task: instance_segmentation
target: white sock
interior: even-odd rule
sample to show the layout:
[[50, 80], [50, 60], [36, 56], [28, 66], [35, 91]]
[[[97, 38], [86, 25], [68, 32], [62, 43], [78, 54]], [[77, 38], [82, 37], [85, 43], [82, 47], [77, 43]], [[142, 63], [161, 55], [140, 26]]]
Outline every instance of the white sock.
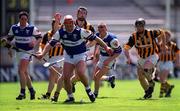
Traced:
[[73, 94], [73, 93], [69, 94], [68, 95], [69, 98], [74, 97]]
[[90, 86], [85, 87], [86, 90], [89, 90], [90, 88]]

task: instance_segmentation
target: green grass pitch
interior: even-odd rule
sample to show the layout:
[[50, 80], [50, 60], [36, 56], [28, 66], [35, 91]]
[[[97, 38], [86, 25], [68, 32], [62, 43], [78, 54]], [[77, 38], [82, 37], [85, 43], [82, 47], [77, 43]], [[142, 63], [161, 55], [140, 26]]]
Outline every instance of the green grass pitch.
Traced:
[[[99, 96], [94, 103], [91, 103], [88, 98], [85, 91], [83, 86], [81, 83], [77, 83], [76, 88], [77, 89], [75, 94], [74, 94], [76, 103], [72, 104], [63, 104], [63, 101], [67, 98], [66, 93], [63, 88], [60, 94], [59, 100], [57, 103], [53, 103], [52, 104], [50, 100], [29, 100], [29, 94], [27, 90], [26, 93], [26, 99], [21, 101], [19, 101], [15, 100], [15, 98], [19, 93], [19, 83], [0, 83], [0, 111], [180, 111], [180, 80], [176, 79], [170, 80], [170, 82], [176, 85], [172, 93], [172, 97], [170, 98], [158, 98], [159, 92], [159, 88], [160, 84], [156, 83], [155, 91], [153, 95], [152, 99], [146, 100], [140, 100], [139, 98], [143, 96], [143, 92], [138, 81], [136, 80], [131, 80], [116, 81], [116, 86], [113, 90], [110, 86], [109, 88], [106, 82], [104, 82], [104, 86], [100, 88]], [[47, 82], [34, 82], [33, 84], [36, 90], [36, 98], [41, 96], [41, 94], [46, 92], [47, 86]], [[93, 88], [93, 84], [91, 87]], [[80, 101], [83, 100], [83, 102]]]

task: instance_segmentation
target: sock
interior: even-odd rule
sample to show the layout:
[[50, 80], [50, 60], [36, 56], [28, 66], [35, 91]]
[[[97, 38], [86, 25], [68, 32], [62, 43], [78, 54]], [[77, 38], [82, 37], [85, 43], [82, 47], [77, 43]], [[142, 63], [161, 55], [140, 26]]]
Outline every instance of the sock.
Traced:
[[85, 87], [86, 90], [89, 90], [90, 88], [90, 86]]
[[170, 89], [171, 85], [167, 82], [164, 83], [166, 90], [167, 91]]
[[111, 76], [108, 76], [107, 79], [108, 82], [112, 81], [111, 80]]
[[94, 94], [98, 94], [98, 91], [94, 91]]
[[149, 87], [154, 87], [155, 84], [154, 84], [153, 80], [148, 81], [149, 83]]
[[59, 96], [59, 92], [55, 92], [54, 95], [54, 97], [58, 97]]
[[31, 94], [35, 92], [35, 91], [32, 86], [30, 89], [29, 87], [29, 90]]
[[73, 93], [69, 94], [68, 93], [68, 98], [74, 98]]
[[21, 88], [20, 93], [20, 95], [25, 95], [25, 89]]
[[46, 95], [50, 97], [51, 93], [47, 92]]
[[165, 93], [166, 92], [166, 88], [165, 83], [161, 83], [160, 92], [161, 93]]

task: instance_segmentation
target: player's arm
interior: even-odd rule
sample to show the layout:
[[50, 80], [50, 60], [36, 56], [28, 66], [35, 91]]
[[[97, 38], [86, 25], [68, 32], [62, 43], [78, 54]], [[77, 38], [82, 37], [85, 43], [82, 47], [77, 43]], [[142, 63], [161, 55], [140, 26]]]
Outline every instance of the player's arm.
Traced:
[[[87, 41], [86, 45], [87, 47], [88, 48], [89, 48], [96, 45], [96, 41]], [[89, 30], [94, 34], [95, 34], [95, 30], [93, 26], [91, 24]]]
[[12, 53], [11, 46], [12, 44], [15, 45], [14, 41], [13, 43], [14, 35], [12, 29], [12, 27], [11, 27], [9, 32], [8, 35], [5, 36], [1, 38], [0, 42], [1, 46], [9, 48], [8, 49], [8, 54], [11, 58], [13, 56]]
[[10, 44], [10, 43], [14, 38], [14, 34], [12, 30], [12, 27], [11, 27], [8, 33], [9, 34], [1, 38], [1, 42], [6, 42]]
[[55, 32], [60, 29], [61, 26], [62, 28], [62, 24], [60, 24], [60, 22], [62, 15], [59, 13], [55, 13], [54, 18], [55, 19], [54, 30]]
[[166, 38], [165, 31], [161, 30], [153, 30], [152, 34], [153, 32], [153, 36], [156, 40], [157, 37], [158, 41], [158, 44], [164, 46], [165, 46], [166, 42]]
[[109, 55], [112, 55], [113, 53], [112, 49], [109, 47], [107, 45], [102, 39], [92, 33], [91, 32], [91, 31], [86, 30], [82, 28], [81, 29], [81, 35], [82, 37], [91, 41], [95, 40], [100, 46], [104, 48]]
[[44, 34], [44, 35], [41, 41], [39, 48], [39, 52], [43, 52], [42, 51], [47, 43], [48, 41], [48, 33]]
[[39, 46], [40, 43], [42, 39], [41, 32], [35, 27], [34, 26], [33, 35], [35, 37], [35, 41], [34, 39], [30, 44], [30, 46], [34, 47]]
[[86, 44], [87, 48], [88, 48], [92, 47], [96, 45], [96, 41], [88, 41]]
[[40, 53], [36, 54], [37, 58], [40, 59], [44, 56], [45, 56], [47, 52], [49, 52], [50, 49], [55, 46], [58, 41], [59, 43], [59, 34], [57, 31], [53, 36], [51, 40], [46, 44], [42, 52], [43, 53]]
[[100, 56], [99, 45], [97, 44], [95, 44], [93, 55], [93, 62], [96, 63], [99, 61], [99, 54]]
[[105, 62], [104, 64], [107, 65], [112, 61], [114, 60], [121, 54], [122, 50], [122, 49], [118, 40], [119, 39], [113, 39], [113, 41], [112, 39], [110, 43], [112, 50], [113, 48], [113, 55], [108, 58]]
[[129, 40], [128, 41], [124, 46], [124, 50], [125, 56], [126, 56], [128, 60], [127, 63], [130, 64], [131, 63], [130, 54], [129, 56], [129, 51], [135, 44], [135, 40], [134, 42], [133, 36], [130, 36]]
[[180, 69], [180, 49], [176, 46], [178, 45], [173, 46], [176, 48], [174, 48], [175, 54], [175, 63], [176, 67], [179, 67]]

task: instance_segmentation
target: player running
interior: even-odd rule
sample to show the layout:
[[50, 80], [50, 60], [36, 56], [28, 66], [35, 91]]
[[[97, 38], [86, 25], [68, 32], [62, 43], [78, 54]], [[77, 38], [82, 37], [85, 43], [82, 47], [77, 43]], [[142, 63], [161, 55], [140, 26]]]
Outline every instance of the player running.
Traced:
[[[62, 80], [63, 78], [59, 76], [56, 71], [58, 71], [58, 72], [62, 73], [62, 70], [63, 62], [59, 62], [61, 63], [57, 63], [52, 66], [57, 70], [55, 71], [55, 70], [50, 67], [49, 70], [50, 74], [49, 77], [49, 81], [48, 88], [46, 94], [42, 94], [42, 97], [39, 99], [50, 99], [50, 96], [55, 84], [55, 83], [59, 83], [59, 85], [62, 85], [63, 84], [63, 80]], [[47, 43], [51, 40], [52, 37], [55, 33], [61, 26], [61, 25], [58, 20], [58, 24], [56, 24], [55, 20], [53, 17], [51, 25], [52, 29], [48, 31], [48, 32], [44, 34], [42, 41], [40, 45], [40, 51], [38, 52], [42, 52], [42, 51]], [[63, 50], [62, 46], [56, 46], [52, 48], [51, 48], [49, 52], [49, 60], [47, 61], [51, 62], [55, 61], [60, 60], [63, 58], [63, 54], [64, 48]], [[57, 92], [54, 93], [57, 95], [56, 93], [59, 93]]]
[[105, 23], [100, 23], [98, 26], [98, 33], [96, 35], [100, 37], [107, 45], [113, 49], [113, 54], [111, 55], [108, 54], [103, 48], [98, 46], [98, 47], [100, 51], [100, 55], [99, 60], [95, 68], [94, 75], [93, 73], [94, 77], [93, 76], [95, 83], [94, 88], [95, 86], [94, 93], [97, 98], [98, 96], [100, 86], [100, 82], [101, 80], [105, 80], [109, 82], [110, 82], [112, 88], [116, 87], [115, 86], [115, 77], [114, 75], [110, 76], [104, 76], [107, 74], [114, 63], [116, 58], [119, 56], [122, 50], [120, 46], [119, 42], [116, 36], [113, 34], [107, 31], [107, 27]]
[[133, 46], [137, 49], [139, 57], [137, 69], [138, 78], [143, 89], [144, 89], [145, 93], [143, 97], [145, 99], [151, 98], [153, 93], [155, 84], [152, 78], [153, 74], [155, 71], [155, 66], [157, 62], [158, 58], [158, 54], [157, 56], [158, 50], [156, 40], [157, 37], [159, 41], [162, 45], [165, 45], [165, 42], [164, 37], [162, 40], [163, 35], [163, 31], [159, 30], [149, 30], [145, 29], [145, 20], [142, 18], [140, 18], [135, 21], [135, 27], [137, 31], [133, 33], [130, 37], [128, 42], [124, 45], [125, 53], [126, 56], [128, 60], [128, 63], [131, 63], [131, 59], [129, 55], [129, 48], [130, 50]]
[[[87, 18], [88, 11], [86, 7], [80, 6], [77, 11], [77, 18], [75, 22], [76, 27], [81, 28], [83, 28], [92, 32], [93, 33], [95, 33], [95, 30], [93, 26], [86, 20]], [[72, 90], [74, 94], [75, 91], [75, 83], [80, 80], [80, 79], [76, 73], [75, 71], [75, 73], [72, 77], [71, 79], [72, 83]], [[86, 41], [87, 43], [85, 44], [89, 45], [93, 45], [91, 41]], [[91, 80], [90, 77], [91, 79], [91, 74], [89, 77], [89, 80]]]
[[[23, 11], [19, 13], [19, 23], [11, 26], [10, 30], [8, 34], [7, 41], [9, 44], [13, 39], [15, 42], [15, 47], [22, 49], [30, 53], [33, 53], [34, 51], [34, 47], [38, 45], [39, 45], [40, 42], [42, 37], [41, 38], [41, 33], [35, 26], [31, 25], [28, 24], [29, 15], [27, 12]], [[30, 100], [36, 99], [35, 98], [35, 91], [32, 85], [32, 83], [31, 79], [29, 75], [28, 69], [30, 61], [31, 61], [32, 57], [31, 55], [24, 52], [18, 52], [17, 50], [17, 56], [18, 56], [20, 60], [19, 59], [18, 72], [20, 81], [20, 85], [21, 89], [20, 88], [20, 93], [16, 99], [17, 100], [22, 100], [26, 98], [26, 86], [27, 86], [30, 92]]]
[[88, 80], [86, 76], [85, 75], [86, 66], [85, 59], [86, 46], [85, 39], [91, 40], [95, 40], [110, 54], [112, 54], [112, 49], [111, 49], [98, 37], [93, 35], [90, 31], [80, 28], [75, 27], [73, 19], [74, 18], [70, 15], [66, 15], [64, 18], [64, 23], [63, 21], [64, 26], [65, 27], [57, 31], [50, 42], [45, 47], [45, 48], [41, 54], [37, 54], [37, 58], [41, 59], [49, 50], [53, 45], [54, 47], [57, 42], [60, 42], [64, 49], [65, 49], [64, 58], [63, 72], [64, 80], [64, 85], [67, 92], [68, 97], [69, 98], [65, 100], [65, 103], [73, 103], [75, 100], [72, 91], [72, 87], [71, 78], [73, 74], [73, 71], [76, 70], [78, 75], [79, 76], [81, 81], [85, 87], [85, 89], [92, 103], [93, 102], [95, 101], [95, 97], [91, 90], [89, 85], [88, 84]]
[[180, 57], [179, 53], [180, 51], [176, 44], [175, 42], [174, 44], [174, 42], [170, 40], [171, 36], [171, 33], [170, 32], [166, 30], [164, 35], [165, 35], [166, 40], [166, 44], [165, 46], [167, 47], [159, 46], [160, 47], [159, 56], [159, 58], [160, 56], [158, 65], [159, 69], [159, 75], [161, 84], [159, 97], [161, 98], [164, 97], [169, 97], [171, 96], [171, 92], [174, 87], [174, 85], [172, 85], [167, 82], [168, 77], [168, 73], [169, 74], [172, 69], [173, 71], [173, 61], [175, 61], [176, 60], [179, 65], [180, 63], [179, 59], [180, 61], [179, 55]]

